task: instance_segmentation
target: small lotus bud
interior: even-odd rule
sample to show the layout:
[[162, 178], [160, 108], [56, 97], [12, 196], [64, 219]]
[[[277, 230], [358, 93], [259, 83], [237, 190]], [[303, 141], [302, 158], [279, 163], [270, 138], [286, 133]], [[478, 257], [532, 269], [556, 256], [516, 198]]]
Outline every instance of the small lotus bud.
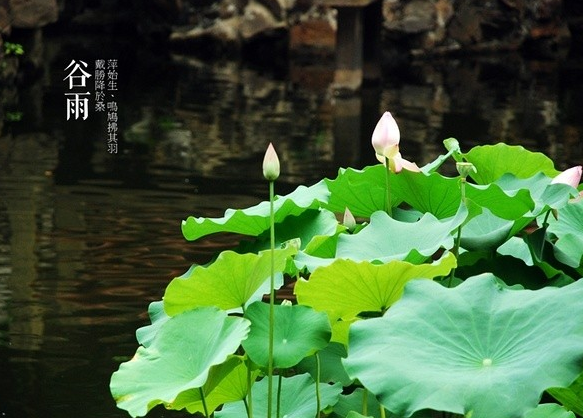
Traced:
[[466, 178], [472, 173], [477, 173], [477, 170], [473, 164], [468, 162], [457, 162], [456, 164], [456, 168], [461, 177], [465, 179]]
[[346, 207], [344, 214], [343, 220], [343, 224], [349, 231], [353, 231], [356, 226], [356, 221], [350, 210]]
[[279, 177], [280, 173], [280, 165], [278, 157], [276, 152], [272, 144], [270, 143], [266, 151], [263, 162], [263, 174], [266, 179], [270, 181], [275, 181]]
[[281, 306], [293, 306], [293, 304], [290, 300], [286, 299], [281, 302]]

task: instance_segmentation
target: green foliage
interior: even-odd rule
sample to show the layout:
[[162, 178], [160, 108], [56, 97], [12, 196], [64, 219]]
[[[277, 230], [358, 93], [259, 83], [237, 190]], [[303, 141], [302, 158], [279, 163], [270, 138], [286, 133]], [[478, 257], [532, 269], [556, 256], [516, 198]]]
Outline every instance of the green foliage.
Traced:
[[4, 42], [4, 53], [7, 55], [13, 55], [17, 56], [25, 54], [24, 53], [24, 49], [22, 45], [18, 43], [6, 42]]
[[[302, 374], [287, 378], [282, 378], [281, 394], [280, 417], [295, 418], [312, 418], [316, 415], [317, 403], [314, 394], [316, 390], [316, 384], [309, 374]], [[252, 390], [253, 400], [254, 416], [261, 417], [267, 417], [267, 379], [263, 379], [254, 385]], [[336, 403], [342, 388], [338, 383], [333, 385], [319, 384], [321, 393], [321, 410]], [[226, 405], [221, 411], [216, 414], [216, 418], [241, 418], [246, 416], [246, 410], [243, 402], [237, 402]], [[275, 418], [275, 412], [271, 416]]]
[[382, 404], [392, 411], [405, 416], [426, 408], [464, 414], [472, 413], [472, 417], [507, 418], [521, 417], [536, 406], [545, 389], [552, 386], [567, 386], [580, 374], [583, 357], [583, 324], [571, 319], [583, 317], [583, 282], [579, 281], [562, 288], [548, 287], [537, 291], [515, 290], [504, 287], [490, 274], [469, 278], [455, 289], [448, 289], [430, 281], [412, 281], [400, 301], [381, 318], [358, 322], [351, 326], [347, 359], [344, 363], [349, 376], [360, 380], [367, 389], [376, 394]]
[[[327, 346], [331, 336], [331, 329], [325, 313], [315, 311], [308, 306], [283, 304], [275, 306], [275, 315], [274, 354], [273, 359], [275, 368], [289, 368], [295, 366], [304, 358], [311, 355]], [[248, 339], [243, 342], [243, 347], [253, 361], [259, 366], [267, 367], [268, 361], [268, 351], [269, 305], [261, 302], [255, 302], [245, 311], [245, 316], [252, 324]]]
[[[243, 235], [245, 241], [219, 254], [206, 266], [194, 266], [168, 284], [163, 300], [149, 304], [150, 324], [137, 330], [139, 347], [133, 359], [121, 365], [111, 378], [111, 391], [119, 407], [139, 417], [157, 405], [179, 410], [220, 418], [267, 417], [268, 393], [272, 393], [273, 417], [313, 418], [317, 416], [344, 417], [430, 418], [440, 411], [448, 415], [469, 418], [567, 418], [583, 413], [583, 286], [583, 200], [576, 201], [577, 190], [566, 184], [551, 183], [557, 173], [550, 158], [520, 147], [501, 144], [476, 147], [463, 154], [454, 138], [445, 141], [448, 152], [416, 172], [404, 171], [388, 176], [391, 210], [385, 211], [387, 171], [381, 164], [360, 169], [343, 168], [334, 179], [325, 179], [310, 187], [302, 186], [274, 201], [275, 247], [271, 253], [270, 201], [243, 209], [228, 209], [221, 218], [190, 217], [182, 222], [183, 236], [191, 242], [218, 232]], [[270, 306], [262, 300], [270, 293], [272, 268], [275, 289], [293, 286], [295, 301], [273, 306], [273, 341], [274, 391], [268, 390], [269, 360]], [[471, 163], [478, 169], [467, 182], [437, 172], [447, 158]], [[347, 207], [358, 221], [350, 230], [340, 223]], [[558, 404], [539, 404], [544, 390], [553, 396]]]
[[122, 364], [119, 370], [112, 375], [110, 390], [119, 407], [127, 410], [134, 417], [144, 415], [157, 404], [172, 404], [178, 395], [187, 390], [203, 387], [207, 381], [212, 366], [219, 365], [235, 352], [249, 331], [249, 322], [245, 319], [229, 316], [218, 308], [208, 307], [182, 313], [170, 319], [161, 325], [153, 341], [146, 347], [140, 347], [131, 361]]

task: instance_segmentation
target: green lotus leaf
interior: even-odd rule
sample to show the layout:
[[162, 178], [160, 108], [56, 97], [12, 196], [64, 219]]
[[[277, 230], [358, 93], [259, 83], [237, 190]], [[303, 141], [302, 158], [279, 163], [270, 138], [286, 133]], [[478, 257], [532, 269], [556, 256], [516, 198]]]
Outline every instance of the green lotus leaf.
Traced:
[[505, 174], [494, 183], [501, 188], [504, 192], [510, 196], [515, 196], [520, 193], [528, 192], [534, 205], [526, 216], [530, 216], [534, 217], [540, 215], [542, 211], [548, 208], [558, 209], [566, 205], [571, 195], [577, 190], [566, 184], [551, 184], [552, 179], [540, 172], [528, 178], [518, 178], [511, 174]]
[[[240, 210], [228, 209], [222, 218], [189, 217], [182, 221], [182, 233], [187, 240], [192, 241], [211, 234], [221, 232], [228, 232], [256, 236], [269, 229], [270, 225], [270, 206], [269, 201], [264, 201], [255, 206]], [[320, 182], [310, 187], [300, 186], [290, 194], [283, 196], [278, 196], [274, 204], [275, 222], [279, 223], [289, 216], [297, 216], [311, 209], [318, 209], [324, 203], [328, 201], [329, 192], [324, 181]]]
[[557, 238], [555, 245], [554, 252], [557, 259], [568, 266], [576, 268], [580, 267], [583, 257], [583, 200], [569, 204], [557, 211], [557, 221], [549, 217], [549, 225], [547, 232], [553, 235]]
[[[212, 367], [209, 372], [208, 378], [202, 389], [205, 399], [206, 406], [209, 413], [211, 413], [221, 405], [230, 402], [241, 400], [247, 395], [247, 368], [242, 358], [238, 356], [232, 356], [223, 363]], [[204, 413], [205, 409], [202, 400], [201, 391], [199, 387], [198, 389], [190, 389], [180, 393], [174, 401], [165, 405], [166, 408], [176, 410], [186, 409], [189, 413], [193, 414], [197, 412]], [[258, 374], [258, 370], [252, 373], [253, 380]]]
[[[333, 180], [325, 179], [330, 193], [329, 203], [324, 207], [334, 212], [343, 213], [347, 207], [355, 217], [369, 217], [373, 212], [383, 209], [385, 204], [385, 167], [379, 163], [378, 165], [370, 166], [360, 170], [350, 168], [346, 169], [340, 169], [337, 178]], [[392, 202], [394, 207], [399, 202]]]
[[[296, 365], [305, 357], [309, 356], [328, 345], [331, 335], [331, 329], [327, 316], [321, 312], [317, 312], [310, 307], [298, 305], [275, 305], [274, 312], [273, 364], [277, 368], [288, 368]], [[268, 363], [269, 328], [269, 305], [262, 302], [255, 302], [248, 307], [245, 312], [245, 317], [251, 321], [251, 328], [248, 339], [243, 343], [243, 347], [251, 360], [262, 367], [267, 367]]]
[[553, 161], [542, 153], [529, 151], [521, 146], [513, 146], [502, 143], [492, 145], [477, 146], [471, 149], [468, 153], [464, 154], [465, 159], [476, 167], [477, 171], [470, 176], [479, 184], [488, 184], [494, 182], [505, 174], [509, 173], [519, 178], [528, 178], [540, 172], [549, 177], [553, 177], [557, 175], [559, 171], [555, 170]]
[[436, 218], [441, 219], [447, 218], [455, 215], [460, 205], [461, 199], [461, 192], [458, 178], [448, 178], [437, 173], [433, 173], [429, 175], [419, 172], [413, 172], [405, 170], [395, 176], [392, 186], [391, 191], [399, 200], [404, 201], [420, 212], [433, 214]]
[[[265, 251], [258, 254], [240, 254], [230, 251], [224, 251], [209, 267], [198, 266], [190, 270], [186, 274], [171, 281], [165, 292], [164, 299], [164, 307], [167, 314], [173, 316], [179, 313], [202, 306], [215, 306], [225, 310], [240, 308], [256, 300], [261, 299], [262, 295], [269, 293], [271, 270], [271, 251]], [[274, 255], [275, 270], [278, 274], [276, 287], [279, 288], [283, 283], [283, 277], [280, 272], [285, 269], [288, 259], [297, 251], [292, 246], [284, 249], [275, 249]]]
[[520, 189], [515, 191], [505, 191], [496, 184], [490, 184], [485, 186], [466, 183], [466, 196], [479, 206], [489, 209], [495, 215], [504, 219], [513, 220], [517, 220], [530, 213], [535, 205], [528, 190], [524, 189]]
[[[338, 402], [334, 407], [330, 418], [342, 418], [349, 417], [351, 413], [356, 417], [368, 417], [381, 418], [380, 413], [380, 405], [375, 396], [370, 393], [364, 394], [364, 389], [358, 388], [348, 395], [340, 395]], [[364, 412], [363, 405], [366, 400], [366, 415], [362, 415]], [[393, 417], [389, 412], [386, 416]]]
[[452, 268], [456, 268], [456, 258], [451, 252], [431, 264], [416, 265], [404, 261], [394, 260], [385, 264], [372, 264], [368, 262], [359, 262], [343, 259], [339, 259], [326, 267], [320, 267], [313, 272], [309, 280], [300, 279], [296, 284], [294, 291], [300, 304], [311, 306], [318, 311], [325, 311], [333, 319], [349, 320], [364, 312], [370, 313], [375, 312], [382, 314], [395, 302], [401, 297], [405, 285], [411, 280], [420, 278], [429, 279], [449, 274]]
[[[316, 416], [317, 405], [316, 398], [316, 384], [309, 374], [301, 374], [287, 378], [282, 378], [280, 412], [279, 416], [289, 418], [312, 418]], [[252, 386], [253, 407], [253, 415], [257, 417], [267, 417], [268, 383], [266, 377]], [[322, 410], [335, 404], [342, 389], [341, 384], [330, 385], [321, 382], [319, 386], [321, 399], [320, 405]], [[222, 410], [215, 414], [216, 418], [241, 418], [247, 416], [245, 404], [241, 401], [225, 405]], [[272, 418], [276, 417], [277, 378], [274, 381]]]
[[[330, 342], [330, 344], [315, 355], [303, 359], [294, 369], [299, 373], [308, 372], [315, 380], [319, 373], [319, 377], [320, 382], [334, 383], [339, 382], [344, 386], [349, 386], [353, 381], [346, 373], [342, 364], [341, 359], [346, 357], [347, 353], [344, 345], [336, 342]], [[315, 356], [319, 357], [320, 366], [318, 371], [318, 362]]]
[[347, 234], [339, 234], [335, 258], [326, 258], [316, 257], [304, 252], [299, 252], [294, 261], [298, 269], [306, 268], [311, 273], [319, 267], [326, 267], [337, 259], [348, 259], [356, 261], [379, 261], [385, 263], [391, 260], [402, 260], [414, 263], [422, 263], [441, 248], [448, 249], [453, 248], [454, 242], [452, 232], [467, 219], [468, 211], [465, 206], [461, 205], [456, 215], [447, 219], [440, 220], [430, 213], [426, 213], [416, 222], [402, 222], [389, 217], [385, 212], [379, 211], [373, 214], [369, 225], [365, 226], [359, 233], [351, 235]]
[[555, 404], [540, 404], [534, 409], [528, 412], [524, 416], [524, 418], [575, 418], [575, 414], [567, 410], [563, 407], [559, 405]]
[[119, 408], [127, 410], [132, 417], [143, 416], [156, 405], [172, 403], [180, 393], [190, 389], [202, 387], [206, 383], [211, 367], [222, 363], [237, 350], [249, 332], [249, 321], [243, 318], [230, 317], [224, 312], [212, 307], [208, 307], [186, 312], [171, 318], [162, 325], [149, 347], [139, 347], [133, 359], [122, 364], [112, 376], [110, 386], [111, 392]]
[[551, 388], [547, 390], [550, 394], [569, 410], [573, 411], [583, 417], [583, 374], [580, 374], [576, 380], [567, 388]]
[[400, 222], [388, 216], [385, 212], [379, 211], [373, 214], [369, 225], [364, 228], [358, 234], [350, 235], [343, 235], [339, 236], [336, 258], [346, 258], [357, 261], [368, 261], [377, 260], [383, 262], [396, 259], [414, 262], [423, 262], [441, 248], [449, 249], [453, 247], [453, 239], [452, 232], [465, 221], [468, 214], [466, 207], [462, 205], [455, 216], [440, 221], [433, 215], [429, 213], [424, 214], [419, 221], [414, 223]]
[[368, 415], [366, 416], [354, 411], [350, 411], [347, 415], [344, 416], [347, 418], [372, 418], [375, 416], [370, 416]]
[[[288, 242], [297, 240], [300, 243], [299, 248], [304, 248], [315, 236], [333, 236], [337, 233], [339, 228], [344, 229], [343, 227], [339, 227], [335, 214], [327, 210], [322, 209], [320, 210], [309, 210], [297, 216], [293, 216], [286, 218], [285, 222], [277, 224], [275, 228], [275, 244], [276, 248], [284, 246]], [[236, 249], [239, 253], [258, 252], [270, 248], [270, 231], [268, 230], [251, 242], [247, 241], [242, 242]]]
[[153, 301], [148, 308], [148, 313], [151, 321], [151, 325], [139, 328], [136, 332], [136, 337], [139, 344], [148, 347], [153, 341], [157, 333], [161, 327], [170, 317], [165, 313], [163, 301]]
[[482, 213], [472, 218], [463, 226], [460, 241], [462, 247], [470, 251], [487, 250], [494, 250], [507, 240], [514, 224], [513, 222], [495, 216], [492, 212], [483, 207]]
[[549, 287], [535, 291], [510, 289], [498, 283], [492, 274], [470, 277], [457, 287], [449, 289], [429, 280], [414, 280], [407, 285], [403, 297], [383, 317], [356, 322], [350, 329], [348, 355], [344, 363], [349, 376], [356, 378], [393, 413], [409, 416], [415, 411], [429, 409], [470, 415], [474, 418], [518, 418], [536, 407], [544, 390], [550, 387], [570, 385], [578, 375], [583, 357], [583, 322], [573, 319], [583, 317], [583, 280], [561, 288]]

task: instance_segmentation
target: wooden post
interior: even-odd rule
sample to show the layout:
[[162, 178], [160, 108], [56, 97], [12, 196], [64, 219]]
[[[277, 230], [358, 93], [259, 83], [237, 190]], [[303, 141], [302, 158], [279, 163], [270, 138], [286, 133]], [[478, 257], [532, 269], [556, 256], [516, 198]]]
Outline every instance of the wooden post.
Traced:
[[334, 80], [334, 87], [339, 90], [345, 90], [354, 91], [360, 88], [364, 79], [380, 79], [380, 37], [382, 6], [380, 0], [321, 0], [321, 4], [337, 9], [336, 63], [336, 68]]

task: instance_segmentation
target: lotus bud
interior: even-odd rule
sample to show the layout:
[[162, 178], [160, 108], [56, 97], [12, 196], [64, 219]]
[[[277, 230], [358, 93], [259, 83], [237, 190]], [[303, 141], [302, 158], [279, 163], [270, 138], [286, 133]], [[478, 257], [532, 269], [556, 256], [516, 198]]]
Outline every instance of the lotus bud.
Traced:
[[580, 166], [575, 166], [564, 171], [558, 174], [551, 182], [551, 184], [563, 183], [571, 186], [577, 188], [581, 180], [582, 174], [582, 166], [578, 165]]
[[461, 177], [465, 179], [466, 178], [472, 173], [477, 173], [477, 170], [473, 164], [468, 162], [457, 162], [456, 164], [456, 168]]
[[280, 165], [278, 157], [276, 152], [271, 142], [266, 151], [263, 162], [263, 174], [265, 178], [269, 181], [275, 181], [279, 177], [280, 173]]
[[293, 306], [293, 304], [290, 300], [286, 299], [281, 302], [281, 306]]
[[348, 208], [346, 208], [344, 214], [343, 220], [343, 224], [348, 230], [352, 232], [356, 226], [356, 222], [355, 218], [351, 212]]
[[372, 135], [372, 144], [376, 154], [390, 159], [395, 157], [395, 155], [399, 152], [400, 132], [397, 124], [390, 112], [385, 112], [377, 123]]

